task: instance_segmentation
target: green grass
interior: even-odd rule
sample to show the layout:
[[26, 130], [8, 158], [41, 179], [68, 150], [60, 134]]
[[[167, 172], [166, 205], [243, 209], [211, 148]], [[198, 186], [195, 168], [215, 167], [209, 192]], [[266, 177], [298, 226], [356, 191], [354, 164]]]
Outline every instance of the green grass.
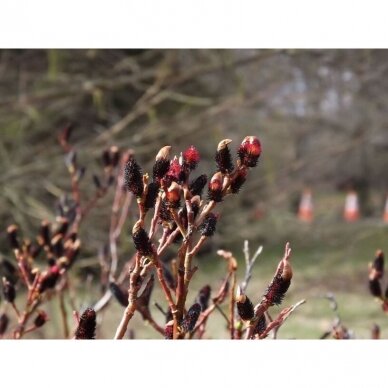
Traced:
[[[289, 318], [279, 331], [278, 338], [316, 339], [330, 329], [335, 316], [327, 300], [321, 296], [329, 292], [334, 294], [338, 303], [338, 312], [344, 325], [355, 333], [356, 338], [370, 338], [370, 331], [373, 323], [380, 325], [382, 338], [388, 338], [388, 320], [378, 304], [369, 293], [367, 282], [367, 265], [373, 258], [376, 249], [381, 248], [387, 252], [387, 226], [366, 221], [355, 224], [333, 223], [329, 225], [320, 225], [304, 226], [293, 220], [294, 225], [287, 225], [291, 228], [298, 228], [298, 235], [293, 237], [291, 232], [288, 237], [291, 242], [293, 252], [292, 259], [294, 275], [290, 289], [281, 307], [271, 308], [271, 315], [275, 316], [281, 309], [305, 298], [307, 303], [299, 307]], [[248, 295], [254, 302], [258, 301], [270, 280], [283, 253], [284, 244], [279, 242], [278, 244], [264, 245], [264, 250], [256, 262], [251, 282], [248, 288]], [[206, 284], [210, 284], [215, 293], [225, 274], [225, 262], [215, 253], [197, 260], [199, 268], [193, 279], [191, 291], [188, 296], [188, 303], [193, 302], [199, 289]], [[124, 309], [113, 300], [107, 309], [98, 315], [99, 323], [98, 338], [112, 338]], [[58, 338], [58, 333], [63, 333], [57, 298], [47, 304], [47, 310], [51, 319], [50, 324], [35, 333], [28, 334], [26, 338]], [[81, 308], [93, 304], [98, 296], [99, 291], [95, 284], [85, 289], [85, 282], [74, 277], [73, 281], [78, 297], [77, 302]], [[229, 338], [224, 318], [219, 312], [215, 311], [209, 320], [206, 338]], [[162, 338], [151, 328], [146, 326], [137, 313], [129, 326], [134, 330], [136, 338]], [[232, 247], [239, 264], [238, 278], [241, 282], [244, 272], [244, 261], [241, 243]], [[166, 302], [157, 284], [152, 299], [166, 307]], [[155, 319], [161, 324], [165, 321], [162, 314], [154, 308]], [[75, 323], [71, 317], [71, 308], [67, 302], [70, 323], [73, 328]], [[259, 245], [261, 241], [251, 241], [252, 252]], [[223, 308], [226, 313], [229, 306], [225, 302]]]

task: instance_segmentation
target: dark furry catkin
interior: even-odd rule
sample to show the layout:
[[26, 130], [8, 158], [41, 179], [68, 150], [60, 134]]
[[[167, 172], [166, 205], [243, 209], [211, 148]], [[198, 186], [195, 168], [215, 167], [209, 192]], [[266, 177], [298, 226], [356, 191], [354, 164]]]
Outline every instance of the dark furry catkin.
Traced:
[[80, 319], [79, 324], [75, 333], [75, 339], [87, 340], [88, 339], [95, 339], [96, 321], [96, 315], [95, 311], [91, 308], [87, 308], [81, 316]]

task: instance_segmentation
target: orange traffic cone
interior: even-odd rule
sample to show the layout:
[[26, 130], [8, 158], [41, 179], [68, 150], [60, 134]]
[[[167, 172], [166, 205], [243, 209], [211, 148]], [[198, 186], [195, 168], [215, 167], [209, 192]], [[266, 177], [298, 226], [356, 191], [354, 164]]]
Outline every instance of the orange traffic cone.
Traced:
[[312, 198], [312, 194], [310, 189], [305, 189], [303, 192], [300, 203], [298, 213], [298, 218], [303, 221], [306, 222], [311, 222], [313, 219], [313, 209]]
[[387, 194], [386, 203], [385, 201], [385, 206], [383, 216], [383, 221], [386, 223], [388, 223], [388, 196]]
[[349, 222], [353, 222], [358, 220], [360, 216], [359, 207], [358, 194], [354, 191], [349, 191], [346, 197], [344, 212], [344, 219]]

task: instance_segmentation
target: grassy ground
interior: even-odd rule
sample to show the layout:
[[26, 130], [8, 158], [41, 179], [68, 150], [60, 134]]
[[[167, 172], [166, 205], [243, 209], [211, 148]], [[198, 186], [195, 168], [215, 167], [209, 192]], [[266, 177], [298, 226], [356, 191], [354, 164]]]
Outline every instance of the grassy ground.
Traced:
[[[282, 307], [288, 306], [302, 299], [306, 299], [307, 303], [298, 308], [279, 331], [279, 338], [293, 338], [302, 339], [319, 338], [325, 331], [330, 330], [334, 317], [328, 301], [321, 297], [329, 292], [334, 294], [338, 302], [338, 311], [344, 325], [353, 331], [357, 338], [370, 338], [370, 331], [374, 322], [381, 326], [382, 338], [388, 338], [388, 321], [380, 306], [369, 294], [367, 279], [367, 265], [372, 259], [377, 248], [388, 252], [387, 234], [388, 227], [376, 218], [366, 219], [354, 224], [348, 224], [340, 221], [327, 201], [323, 206], [321, 214], [312, 225], [304, 225], [289, 214], [283, 213], [281, 217], [274, 211], [271, 217], [252, 224], [252, 234], [263, 235], [263, 230], [273, 230], [275, 238], [270, 236], [265, 239], [250, 239], [252, 252], [261, 243], [265, 248], [256, 263], [252, 279], [248, 289], [248, 295], [254, 302], [259, 299], [271, 278], [283, 251], [285, 241], [291, 241], [293, 253], [292, 259], [294, 271], [293, 281]], [[215, 291], [225, 273], [225, 262], [214, 253], [198, 258], [199, 269], [193, 279], [192, 290], [188, 298], [189, 302], [194, 301], [197, 291], [206, 284], [210, 284]], [[112, 338], [122, 313], [122, 307], [114, 301], [99, 315], [100, 324], [98, 338]], [[48, 305], [48, 312], [52, 321], [44, 330], [30, 334], [28, 338], [58, 338], [58, 333], [62, 333], [62, 328], [57, 299]], [[82, 308], [94, 303], [99, 293], [96, 285], [86, 286], [84, 281], [74, 277], [77, 295], [82, 295], [77, 302]], [[208, 322], [207, 338], [227, 338], [228, 334], [224, 320], [219, 312], [215, 311]], [[238, 277], [242, 280], [244, 269], [244, 260], [242, 251], [243, 239], [235, 236], [226, 245], [214, 247], [233, 250], [239, 264]], [[131, 324], [137, 338], [159, 338], [160, 336], [144, 324], [136, 315]], [[157, 285], [152, 299], [163, 305], [167, 305]], [[155, 319], [163, 324], [163, 316], [155, 309]], [[272, 308], [272, 316], [281, 309]], [[226, 312], [228, 307], [225, 302], [223, 307]], [[70, 314], [70, 306], [67, 305]]]

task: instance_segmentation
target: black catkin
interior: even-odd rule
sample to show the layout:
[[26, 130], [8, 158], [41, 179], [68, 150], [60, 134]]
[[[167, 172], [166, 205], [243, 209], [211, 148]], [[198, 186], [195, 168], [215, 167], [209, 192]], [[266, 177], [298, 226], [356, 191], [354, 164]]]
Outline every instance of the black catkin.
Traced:
[[96, 315], [95, 311], [91, 308], [87, 308], [81, 316], [80, 319], [79, 324], [75, 333], [75, 339], [85, 340], [90, 339], [95, 339], [96, 321]]
[[191, 332], [194, 328], [199, 316], [201, 312], [201, 307], [199, 303], [195, 303], [195, 304], [191, 306], [183, 320], [181, 327], [182, 327], [183, 331], [187, 332]]
[[224, 147], [216, 151], [215, 160], [217, 165], [218, 171], [222, 172], [223, 173], [229, 173], [233, 171], [234, 167], [231, 153], [228, 147], [224, 145]]
[[159, 191], [160, 186], [159, 183], [154, 182], [150, 182], [148, 186], [147, 193], [145, 197], [144, 204], [144, 208], [147, 210], [154, 208]]
[[109, 284], [109, 288], [111, 292], [115, 298], [123, 307], [127, 307], [128, 303], [128, 292], [123, 291], [115, 282], [110, 282]]
[[264, 295], [265, 298], [269, 301], [271, 306], [274, 305], [279, 305], [281, 304], [290, 285], [291, 281], [289, 280], [283, 279], [280, 274], [277, 274], [273, 279], [267, 289]]
[[141, 169], [140, 167], [134, 158], [130, 159], [125, 166], [124, 173], [124, 184], [128, 191], [132, 192], [136, 197], [140, 197], [143, 193], [144, 189], [143, 179]]
[[211, 291], [211, 287], [209, 285], [205, 285], [205, 286], [201, 288], [197, 296], [196, 301], [196, 302], [200, 304], [201, 308], [202, 311], [206, 310], [208, 307]]
[[210, 237], [213, 236], [216, 230], [216, 226], [218, 217], [213, 213], [209, 213], [205, 218], [201, 225], [200, 224], [199, 229], [200, 231], [202, 236]]
[[201, 196], [204, 188], [206, 186], [208, 178], [207, 179], [207, 175], [203, 174], [193, 180], [189, 185], [189, 190], [193, 196], [197, 195]]
[[153, 179], [154, 181], [158, 181], [164, 177], [167, 173], [170, 167], [170, 160], [168, 159], [158, 159], [160, 160], [156, 160], [154, 165], [153, 168]]
[[241, 319], [245, 321], [251, 320], [254, 316], [254, 307], [250, 299], [245, 295], [240, 295], [236, 300], [236, 304], [238, 313]]
[[3, 312], [0, 316], [0, 336], [4, 335], [8, 327], [9, 321], [9, 317], [4, 313]]
[[9, 303], [13, 303], [16, 297], [16, 291], [14, 285], [9, 281], [5, 278], [3, 278], [3, 295], [5, 300]]
[[142, 256], [150, 256], [153, 252], [152, 244], [147, 233], [144, 228], [140, 226], [136, 223], [133, 229], [132, 236], [135, 248]]
[[377, 278], [373, 279], [370, 279], [369, 282], [369, 289], [371, 293], [374, 297], [381, 298], [382, 296], [382, 290], [380, 282]]

